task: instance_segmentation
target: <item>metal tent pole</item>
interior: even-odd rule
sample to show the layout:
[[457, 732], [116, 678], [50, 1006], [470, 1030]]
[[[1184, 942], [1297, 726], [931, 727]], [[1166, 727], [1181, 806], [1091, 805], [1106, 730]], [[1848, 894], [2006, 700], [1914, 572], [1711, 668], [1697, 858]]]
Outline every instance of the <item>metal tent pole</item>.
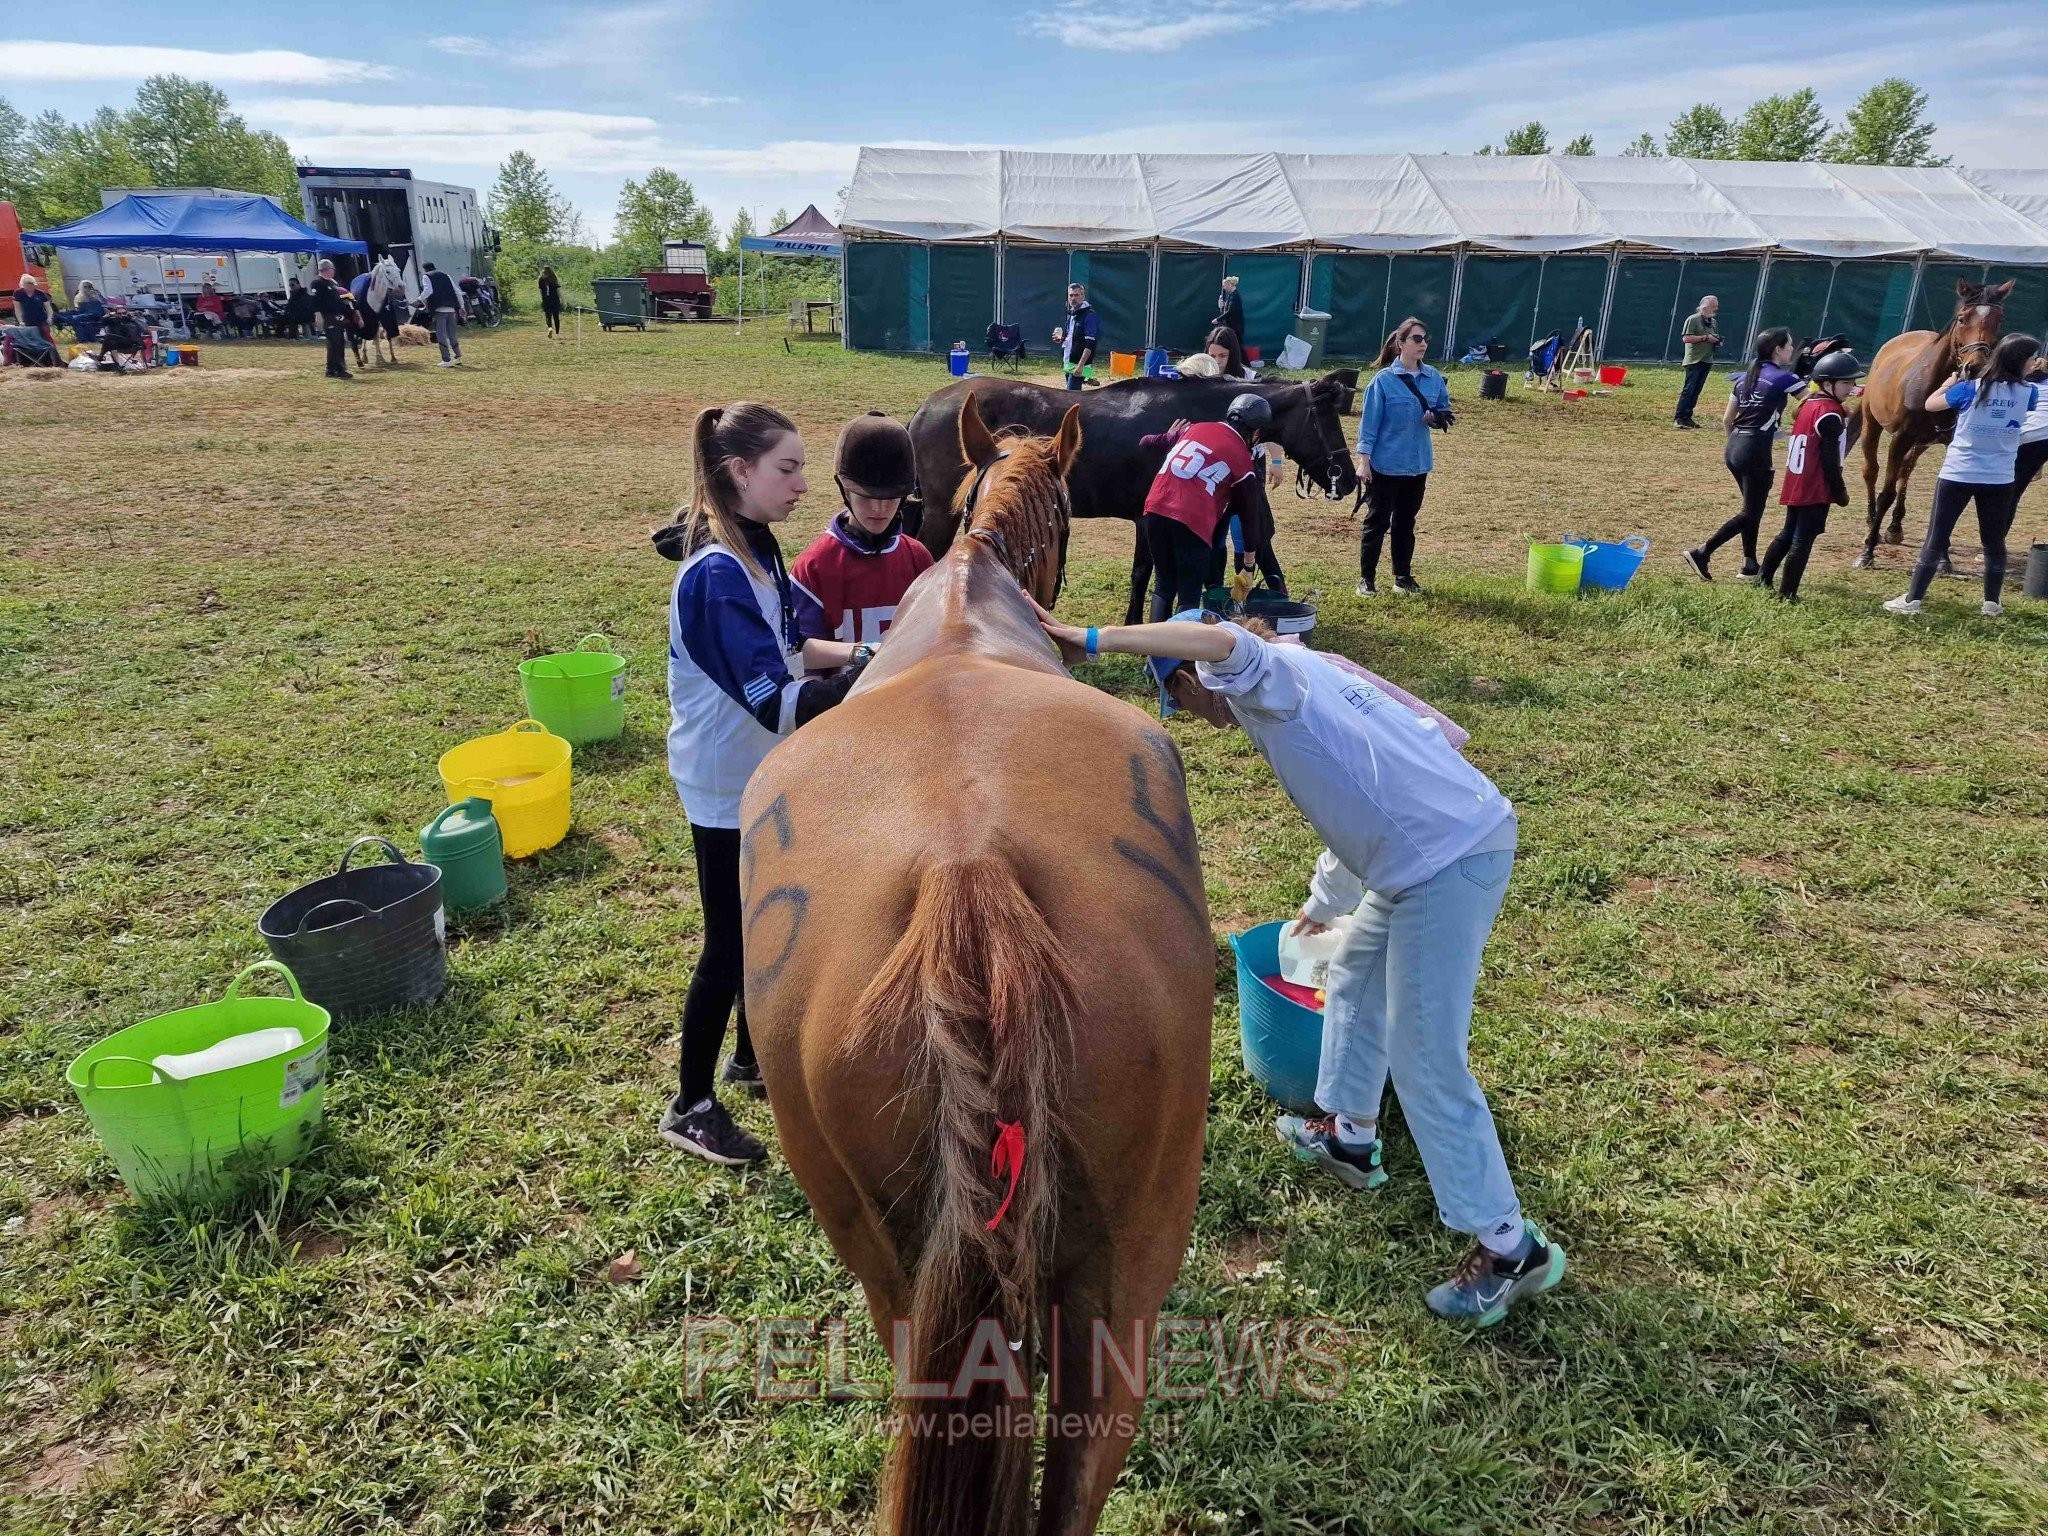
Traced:
[[[1550, 253], [1540, 253], [1539, 258], [1539, 271], [1538, 284], [1532, 305], [1531, 330], [1524, 344], [1525, 350], [1535, 344], [1535, 331], [1540, 321], [1543, 290], [1547, 276], [1547, 264], [1550, 257]], [[1456, 355], [1455, 351], [1451, 355], [1454, 359]], [[1574, 334], [1573, 343], [1577, 342]]]
[[1661, 344], [1657, 361], [1662, 362], [1666, 360], [1671, 347], [1674, 326], [1678, 323], [1677, 310], [1683, 299], [1684, 286], [1689, 258], [1682, 255], [1678, 258], [1678, 282], [1675, 288], [1670, 313], [1667, 319], [1666, 340]]
[[1456, 329], [1462, 294], [1462, 286], [1469, 246], [1460, 245], [1455, 258], [1454, 277], [1444, 328], [1446, 333], [1441, 342], [1447, 350], [1442, 355], [1446, 358], [1454, 358], [1456, 354]]
[[[1914, 271], [1906, 302], [1899, 334], [1915, 328], [1913, 321], [1922, 287], [1927, 255], [1923, 252], [1916, 259]], [[1878, 338], [1878, 345], [1889, 338]]]
[[1161, 258], [1159, 241], [1155, 239], [1151, 244], [1148, 255], [1148, 291], [1145, 336], [1145, 346], [1147, 350], [1157, 345], [1157, 308], [1159, 295]]
[[1761, 328], [1761, 316], [1768, 286], [1768, 279], [1772, 264], [1772, 253], [1767, 251], [1761, 260], [1756, 293], [1754, 297], [1747, 332], [1744, 338], [1744, 353], [1748, 355], [1750, 338], [1754, 337]]
[[1597, 325], [1595, 348], [1596, 358], [1604, 357], [1611, 313], [1617, 282], [1620, 259], [1620, 250], [1618, 246], [1610, 249], [1607, 279]]

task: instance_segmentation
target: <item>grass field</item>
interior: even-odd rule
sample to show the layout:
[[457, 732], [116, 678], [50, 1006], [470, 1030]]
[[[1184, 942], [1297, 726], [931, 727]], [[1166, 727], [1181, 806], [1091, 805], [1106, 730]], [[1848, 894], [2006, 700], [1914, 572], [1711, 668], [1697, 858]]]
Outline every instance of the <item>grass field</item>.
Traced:
[[[520, 324], [472, 343], [466, 371], [421, 362], [338, 385], [303, 345], [214, 347], [197, 373], [0, 381], [12, 452], [0, 516], [0, 1531], [166, 1533], [855, 1531], [870, 1513], [882, 1450], [874, 1404], [753, 1402], [739, 1372], [688, 1396], [686, 1318], [847, 1316], [863, 1375], [881, 1374], [862, 1306], [781, 1163], [743, 1179], [678, 1158], [652, 1132], [674, 1072], [673, 1021], [699, 932], [687, 836], [662, 759], [665, 563], [644, 538], [686, 489], [685, 425], [698, 405], [752, 395], [792, 409], [820, 472], [787, 546], [823, 524], [835, 425], [869, 406], [908, 412], [944, 367], [701, 327], [556, 345]], [[1285, 1157], [1236, 1052], [1234, 987], [1219, 933], [1292, 909], [1317, 846], [1243, 739], [1179, 721], [1219, 936], [1215, 1074], [1202, 1201], [1174, 1312], [1236, 1319], [1329, 1318], [1346, 1331], [1337, 1396], [1163, 1403], [1109, 1507], [1107, 1531], [1161, 1532], [2034, 1532], [2048, 1527], [2048, 1007], [2048, 607], [2018, 600], [1994, 623], [1953, 583], [1911, 624], [1877, 611], [1903, 577], [1847, 571], [1856, 531], [1838, 516], [1791, 611], [1752, 589], [1684, 580], [1674, 554], [1729, 509], [1716, 434], [1670, 431], [1674, 371], [1638, 371], [1620, 394], [1575, 405], [1521, 394], [1482, 410], [1469, 374], [1422, 522], [1423, 601], [1352, 598], [1352, 531], [1341, 511], [1281, 498], [1282, 553], [1297, 588], [1323, 592], [1321, 638], [1448, 709], [1522, 814], [1524, 849], [1483, 977], [1473, 1047], [1527, 1205], [1572, 1252], [1567, 1285], [1483, 1338], [1432, 1321], [1420, 1296], [1458, 1257], [1398, 1124], [1381, 1195], [1350, 1196]], [[335, 1031], [327, 1146], [230, 1209], [165, 1213], [130, 1206], [60, 1076], [71, 1055], [109, 1029], [211, 996], [260, 951], [256, 915], [367, 831], [412, 840], [438, 805], [437, 754], [521, 714], [515, 662], [600, 629], [632, 653], [626, 736], [579, 754], [571, 838], [516, 870], [506, 907], [453, 925], [452, 986], [439, 1006]], [[1649, 533], [1652, 562], [1629, 593], [1571, 604], [1522, 593], [1522, 536]], [[1065, 611], [1104, 622], [1120, 610], [1128, 532], [1104, 524], [1079, 536]], [[1136, 667], [1113, 661], [1094, 680], [1141, 703]], [[2037, 491], [2014, 541], [2048, 536]], [[631, 1248], [644, 1273], [614, 1286], [606, 1265]]]

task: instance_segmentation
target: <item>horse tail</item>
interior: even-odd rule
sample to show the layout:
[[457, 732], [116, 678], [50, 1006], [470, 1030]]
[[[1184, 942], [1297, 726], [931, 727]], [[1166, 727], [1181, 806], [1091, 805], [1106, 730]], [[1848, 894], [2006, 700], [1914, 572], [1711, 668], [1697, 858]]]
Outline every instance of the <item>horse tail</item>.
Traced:
[[[892, 1351], [913, 1382], [949, 1384], [939, 1395], [898, 1403], [898, 1436], [884, 1485], [882, 1530], [901, 1536], [1012, 1536], [1030, 1524], [1035, 1448], [1030, 1422], [1040, 1338], [1041, 1276], [1049, 1263], [1057, 1206], [1059, 1116], [1076, 1007], [1069, 958], [1005, 857], [988, 854], [934, 865], [923, 871], [908, 929], [858, 1002], [852, 1040], [893, 1033], [907, 1038], [913, 1064], [909, 1096], [930, 1106], [926, 1228], [915, 1266], [907, 1356], [899, 1320]], [[1009, 1125], [1023, 1128], [1013, 1197], [1005, 1197], [1010, 1178], [992, 1176], [992, 1154], [1000, 1138], [1017, 1151]]]

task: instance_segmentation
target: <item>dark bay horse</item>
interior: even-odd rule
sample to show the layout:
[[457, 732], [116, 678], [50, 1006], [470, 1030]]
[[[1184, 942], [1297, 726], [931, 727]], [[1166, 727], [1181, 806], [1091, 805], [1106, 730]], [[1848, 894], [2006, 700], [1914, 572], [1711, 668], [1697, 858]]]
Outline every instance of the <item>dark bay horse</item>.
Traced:
[[1170, 738], [1140, 711], [1069, 677], [1042, 634], [1025, 592], [1050, 605], [1057, 592], [1068, 510], [1062, 480], [1082, 450], [1081, 411], [1068, 405], [1054, 438], [992, 437], [970, 396], [961, 409], [955, 450], [975, 479], [946, 509], [967, 516], [967, 534], [907, 592], [885, 644], [845, 702], [779, 745], [752, 778], [742, 807], [747, 1013], [785, 1156], [840, 1257], [861, 1281], [874, 1325], [897, 1365], [898, 1429], [881, 1496], [881, 1529], [893, 1536], [1018, 1536], [1033, 1527], [1035, 1379], [1047, 1374], [1045, 1413], [1067, 1426], [1048, 1434], [1035, 1530], [1044, 1536], [1092, 1533], [1129, 1448], [1143, 1396], [1113, 1367], [1092, 1383], [1091, 1345], [1099, 1327], [1128, 1351], [1135, 1325], [1149, 1338], [1190, 1236], [1204, 1143], [1215, 953], [1180, 761]]
[[[1952, 372], [1973, 373], [1987, 361], [2003, 330], [2003, 303], [2015, 285], [2010, 281], [1988, 287], [1958, 280], [1956, 310], [1946, 331], [1907, 331], [1885, 343], [1873, 358], [1857, 408], [1868, 515], [1867, 539], [1855, 568], [1871, 568], [1886, 512], [1891, 516], [1885, 543], [1902, 544], [1906, 489], [1918, 460], [1930, 444], [1948, 442], [1955, 418], [1935, 418], [1924, 409], [1926, 400]], [[1881, 489], [1878, 464], [1880, 439], [1885, 439], [1885, 459]]]
[[[1080, 394], [1019, 380], [975, 377], [938, 390], [915, 412], [910, 425], [926, 512], [917, 536], [938, 556], [955, 536], [954, 497], [967, 471], [959, 460], [959, 421], [966, 400], [975, 399], [985, 424], [996, 430], [1016, 426], [1038, 434], [1055, 431], [1066, 410], [1079, 405], [1085, 444], [1068, 482], [1074, 516], [1137, 519], [1164, 455], [1139, 449], [1140, 438], [1167, 430], [1174, 420], [1222, 421], [1231, 400], [1241, 393], [1261, 394], [1274, 408], [1273, 438], [1291, 462], [1330, 499], [1349, 497], [1358, 483], [1341, 417], [1353, 405], [1359, 373], [1347, 367], [1307, 383], [1133, 378]], [[1139, 623], [1149, 558], [1142, 538], [1135, 540], [1132, 593], [1126, 622]]]

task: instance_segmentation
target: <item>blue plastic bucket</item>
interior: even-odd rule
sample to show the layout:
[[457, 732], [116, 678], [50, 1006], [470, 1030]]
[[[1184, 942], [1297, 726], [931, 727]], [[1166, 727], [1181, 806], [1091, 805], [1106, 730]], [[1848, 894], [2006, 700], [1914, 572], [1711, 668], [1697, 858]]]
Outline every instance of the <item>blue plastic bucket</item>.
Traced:
[[1246, 1069], [1269, 1095], [1294, 1112], [1316, 1113], [1315, 1092], [1321, 1050], [1323, 1014], [1292, 1001], [1269, 987], [1262, 978], [1279, 973], [1278, 942], [1285, 924], [1273, 921], [1230, 938], [1236, 958], [1241, 1026], [1241, 1048]]
[[1169, 354], [1166, 348], [1152, 347], [1144, 352], [1143, 371], [1147, 377], [1158, 377], [1167, 366]]
[[968, 375], [970, 366], [970, 353], [963, 347], [957, 346], [949, 352], [949, 366], [952, 377], [963, 378]]
[[1645, 536], [1633, 535], [1617, 544], [1578, 539], [1585, 551], [1581, 579], [1582, 588], [1595, 588], [1618, 591], [1626, 587], [1646, 557], [1650, 544]]

